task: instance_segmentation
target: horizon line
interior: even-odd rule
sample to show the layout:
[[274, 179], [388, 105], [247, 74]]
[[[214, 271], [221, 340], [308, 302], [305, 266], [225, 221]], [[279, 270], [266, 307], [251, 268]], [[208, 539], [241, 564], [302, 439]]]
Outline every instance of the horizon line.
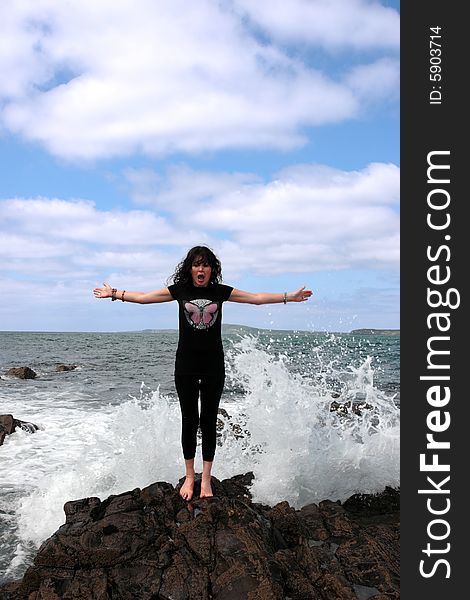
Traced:
[[[258, 331], [309, 333], [316, 334], [367, 334], [371, 335], [375, 332], [389, 332], [395, 334], [400, 334], [400, 328], [370, 327], [363, 327], [347, 331], [319, 330], [287, 329], [276, 329], [236, 324], [226, 323], [222, 325], [222, 334], [226, 328], [237, 328]], [[178, 332], [178, 328], [143, 328], [145, 329], [122, 330], [32, 330], [28, 329], [20, 330], [16, 329], [6, 330], [0, 330], [0, 333], [93, 333], [132, 333], [155, 332], [163, 331], [168, 332]]]

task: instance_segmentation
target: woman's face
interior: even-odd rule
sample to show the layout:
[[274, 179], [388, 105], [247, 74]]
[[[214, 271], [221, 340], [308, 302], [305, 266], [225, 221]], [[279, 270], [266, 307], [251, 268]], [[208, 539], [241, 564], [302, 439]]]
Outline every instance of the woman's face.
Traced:
[[196, 257], [192, 263], [191, 272], [193, 285], [196, 287], [207, 287], [210, 281], [211, 273], [212, 269], [205, 260], [201, 257]]

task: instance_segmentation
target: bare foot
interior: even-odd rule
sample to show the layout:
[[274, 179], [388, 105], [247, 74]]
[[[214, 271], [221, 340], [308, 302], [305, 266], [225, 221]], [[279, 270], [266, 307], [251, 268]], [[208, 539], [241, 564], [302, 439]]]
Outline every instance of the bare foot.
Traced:
[[201, 485], [201, 489], [200, 498], [208, 497], [212, 497], [213, 495], [212, 489], [211, 487], [211, 483], [210, 479], [207, 481], [203, 479], [202, 478]]
[[191, 500], [192, 496], [193, 496], [194, 484], [194, 476], [186, 476], [185, 481], [179, 492], [182, 498], [187, 501]]

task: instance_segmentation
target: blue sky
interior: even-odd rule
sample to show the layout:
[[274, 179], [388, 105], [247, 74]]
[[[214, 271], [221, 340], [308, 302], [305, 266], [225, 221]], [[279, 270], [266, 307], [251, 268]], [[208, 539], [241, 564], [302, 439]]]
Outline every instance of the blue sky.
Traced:
[[194, 0], [110, 0], [61, 3], [51, 0], [20, 3], [8, 0], [0, 5], [0, 284], [2, 292], [0, 330], [105, 331], [176, 327], [176, 305], [137, 306], [93, 299], [92, 289], [106, 281], [121, 289], [145, 291], [162, 287], [190, 246], [207, 243], [222, 260], [224, 282], [247, 291], [291, 291], [305, 284], [315, 294], [307, 303], [256, 307], [226, 303], [224, 322], [278, 329], [345, 331], [362, 327], [399, 328], [399, 3], [364, 0]]

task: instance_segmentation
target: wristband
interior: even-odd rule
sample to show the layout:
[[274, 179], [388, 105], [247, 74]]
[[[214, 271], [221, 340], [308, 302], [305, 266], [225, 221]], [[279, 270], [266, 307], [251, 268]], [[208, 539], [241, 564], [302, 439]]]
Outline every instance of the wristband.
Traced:
[[287, 302], [287, 292], [284, 292], [283, 303], [286, 304]]

